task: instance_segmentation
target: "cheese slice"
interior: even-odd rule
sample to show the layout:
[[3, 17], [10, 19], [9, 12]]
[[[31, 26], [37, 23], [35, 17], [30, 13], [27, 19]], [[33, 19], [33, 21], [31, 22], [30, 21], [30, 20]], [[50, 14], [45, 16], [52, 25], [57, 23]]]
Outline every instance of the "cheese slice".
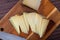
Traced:
[[16, 30], [19, 35], [20, 33], [19, 24], [18, 19], [19, 19], [17, 15], [15, 16], [14, 16], [9, 19], [11, 23]]
[[32, 12], [34, 13], [29, 13], [27, 16], [27, 20], [29, 24], [32, 31], [35, 32], [36, 32], [35, 20], [36, 14], [37, 13]]
[[36, 24], [36, 33], [39, 34], [40, 34], [41, 26], [42, 26], [42, 22], [43, 16], [42, 16], [38, 14], [36, 14], [36, 20], [35, 18], [36, 22], [35, 20]]
[[23, 4], [32, 8], [36, 10], [38, 10], [41, 3], [41, 0], [23, 0]]
[[[25, 13], [24, 11], [23, 15], [20, 16], [16, 15], [12, 17], [9, 19], [11, 23], [18, 33], [19, 34], [20, 34], [20, 30], [21, 28], [21, 31], [27, 34], [29, 30], [29, 24], [31, 29], [31, 30], [36, 33], [40, 35], [40, 38], [43, 36], [46, 30], [47, 26], [49, 22], [49, 20], [45, 19], [44, 20], [44, 16], [42, 16], [35, 12], [29, 13]], [[20, 26], [20, 29], [19, 28]]]
[[27, 30], [26, 24], [24, 20], [23, 15], [19, 16], [20, 19], [19, 20], [20, 27], [22, 32], [27, 33], [28, 33], [28, 28]]
[[28, 32], [29, 30], [29, 25], [27, 19], [28, 15], [27, 17], [28, 13], [24, 12], [23, 15], [25, 22]]
[[49, 21], [50, 20], [44, 19], [43, 18], [42, 23], [41, 29], [39, 34], [41, 39], [42, 35], [43, 36], [47, 28]]

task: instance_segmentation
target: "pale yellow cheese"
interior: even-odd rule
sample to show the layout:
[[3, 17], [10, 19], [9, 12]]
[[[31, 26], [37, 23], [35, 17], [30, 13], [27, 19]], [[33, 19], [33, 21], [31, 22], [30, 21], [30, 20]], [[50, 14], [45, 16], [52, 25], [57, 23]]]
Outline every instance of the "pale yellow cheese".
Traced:
[[27, 19], [28, 15], [27, 17], [28, 13], [24, 12], [23, 15], [26, 26], [28, 31], [29, 31], [29, 25]]
[[[19, 16], [17, 15], [13, 16], [9, 19], [11, 23], [14, 27], [18, 33], [19, 34], [20, 34], [20, 30], [21, 28], [21, 31], [27, 34], [29, 30], [29, 24], [31, 29], [31, 30], [36, 33], [40, 35], [40, 38], [43, 36], [46, 30], [47, 26], [49, 22], [49, 20], [45, 19], [44, 20], [44, 16], [42, 16], [35, 12], [29, 13], [24, 12], [23, 15]], [[20, 26], [20, 29], [19, 28]]]
[[50, 20], [44, 19], [43, 18], [42, 23], [41, 29], [39, 34], [41, 39], [42, 36], [43, 37], [44, 34], [47, 28], [49, 21]]
[[16, 30], [19, 35], [20, 33], [19, 24], [18, 19], [19, 19], [17, 15], [15, 16], [14, 16], [9, 19], [11, 23]]
[[36, 14], [37, 13], [29, 13], [27, 16], [27, 20], [29, 24], [32, 31], [35, 32], [36, 32], [35, 20]]
[[23, 0], [23, 4], [32, 8], [36, 10], [38, 10], [39, 7], [41, 3], [41, 0]]
[[43, 16], [42, 16], [38, 14], [36, 14], [36, 20], [35, 18], [36, 22], [35, 20], [36, 24], [36, 33], [39, 34], [41, 29], [42, 23]]
[[19, 20], [20, 27], [22, 32], [27, 33], [28, 33], [28, 28], [27, 30], [26, 24], [24, 20], [23, 15], [19, 16], [20, 19]]

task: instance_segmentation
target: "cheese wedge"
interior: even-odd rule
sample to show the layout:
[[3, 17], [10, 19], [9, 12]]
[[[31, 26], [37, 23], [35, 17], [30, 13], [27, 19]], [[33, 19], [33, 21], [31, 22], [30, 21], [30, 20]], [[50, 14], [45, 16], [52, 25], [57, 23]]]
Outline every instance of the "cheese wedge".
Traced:
[[25, 22], [28, 32], [29, 30], [29, 25], [27, 19], [28, 15], [27, 17], [28, 13], [24, 12], [23, 15]]
[[44, 34], [47, 28], [49, 21], [50, 20], [44, 19], [42, 20], [42, 24], [40, 32], [39, 31], [40, 38], [43, 37]]
[[19, 24], [18, 19], [19, 19], [17, 15], [12, 17], [9, 19], [9, 20], [13, 26], [16, 30], [19, 35], [20, 33]]
[[23, 0], [23, 4], [32, 8], [36, 10], [38, 10], [40, 6], [41, 2], [41, 0]]
[[24, 20], [23, 15], [19, 16], [20, 19], [19, 20], [20, 27], [22, 32], [27, 33], [28, 33], [28, 28], [27, 30], [26, 24]]
[[35, 32], [36, 32], [35, 20], [36, 14], [37, 13], [29, 13], [27, 16], [27, 20], [29, 24], [32, 31]]

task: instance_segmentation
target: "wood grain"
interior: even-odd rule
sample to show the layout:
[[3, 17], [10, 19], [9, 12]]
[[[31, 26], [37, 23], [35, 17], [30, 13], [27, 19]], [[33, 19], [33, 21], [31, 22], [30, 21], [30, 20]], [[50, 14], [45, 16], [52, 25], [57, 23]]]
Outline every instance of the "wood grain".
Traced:
[[17, 14], [22, 15], [23, 12], [30, 12], [34, 11], [34, 10], [27, 7], [23, 5], [21, 5], [21, 1], [17, 2], [17, 4], [4, 16], [0, 21], [0, 25], [3, 29], [4, 27], [4, 32], [6, 32], [17, 35], [22, 37], [27, 38], [27, 37], [31, 32], [30, 30], [28, 34], [26, 34], [22, 32], [19, 34], [18, 35], [15, 29], [14, 29], [12, 25], [9, 21], [9, 18]]
[[39, 9], [38, 8], [38, 13], [39, 13], [45, 16], [49, 16], [47, 15], [54, 9], [54, 5], [48, 0], [42, 0], [42, 2]]

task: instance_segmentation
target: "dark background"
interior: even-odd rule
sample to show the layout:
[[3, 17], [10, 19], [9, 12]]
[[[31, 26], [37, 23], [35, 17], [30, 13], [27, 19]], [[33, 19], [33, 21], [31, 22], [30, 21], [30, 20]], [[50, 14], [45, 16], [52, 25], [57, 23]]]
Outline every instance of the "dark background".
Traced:
[[56, 5], [56, 7], [60, 12], [60, 0], [49, 0], [55, 7]]
[[16, 3], [18, 0], [0, 0], [0, 19], [12, 8]]

